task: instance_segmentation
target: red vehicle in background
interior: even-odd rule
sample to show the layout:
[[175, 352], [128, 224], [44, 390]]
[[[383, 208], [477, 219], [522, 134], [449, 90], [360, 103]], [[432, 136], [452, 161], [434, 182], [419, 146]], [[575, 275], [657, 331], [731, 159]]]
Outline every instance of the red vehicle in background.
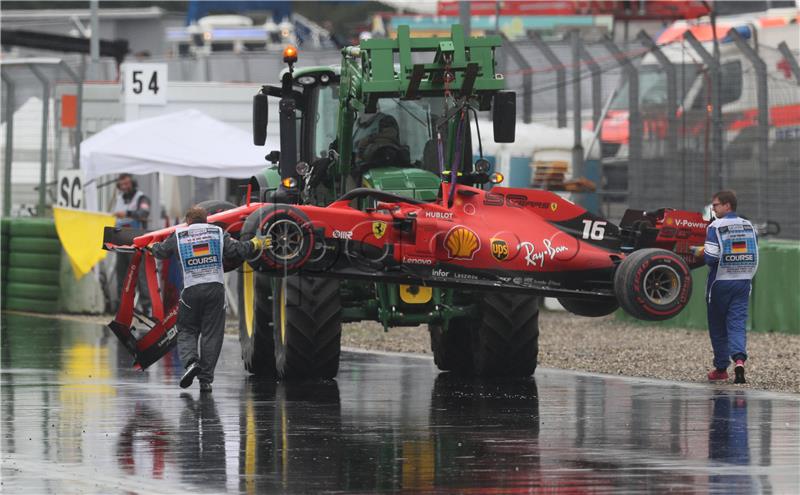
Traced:
[[[728, 33], [733, 28], [756, 50], [760, 58], [765, 61], [768, 73], [769, 117], [772, 141], [800, 136], [800, 94], [789, 64], [777, 47], [783, 41], [795, 54], [800, 46], [799, 14], [797, 9], [773, 9], [759, 16], [719, 17], [716, 23], [716, 34], [719, 45], [722, 82], [720, 100], [726, 139], [728, 143], [735, 141], [741, 132], [757, 125], [757, 96], [755, 72], [751, 63], [735, 45]], [[663, 31], [655, 40], [661, 51], [675, 67], [677, 75], [677, 114], [680, 123], [679, 134], [684, 141], [701, 139], [711, 119], [707, 68], [699, 55], [683, 37], [689, 31], [702, 43], [710, 54], [713, 50], [714, 31], [708, 18], [696, 21], [677, 21]], [[647, 53], [639, 66], [639, 103], [643, 121], [643, 140], [665, 139], [667, 131], [667, 75], [653, 53]], [[600, 136], [604, 157], [626, 158], [629, 139], [629, 86], [625, 81], [615, 96], [603, 121]], [[592, 129], [591, 122], [586, 127]]]

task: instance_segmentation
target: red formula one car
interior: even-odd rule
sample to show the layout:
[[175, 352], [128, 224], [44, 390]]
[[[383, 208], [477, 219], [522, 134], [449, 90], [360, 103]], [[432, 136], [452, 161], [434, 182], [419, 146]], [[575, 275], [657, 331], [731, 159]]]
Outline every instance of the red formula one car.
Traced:
[[[586, 316], [609, 314], [619, 306], [634, 317], [645, 320], [662, 320], [677, 315], [688, 302], [692, 287], [690, 269], [703, 264], [690, 253], [690, 247], [704, 244], [707, 223], [699, 213], [666, 209], [650, 212], [628, 210], [618, 226], [549, 191], [496, 187], [488, 191], [459, 184], [454, 191], [448, 182], [442, 184], [437, 202], [424, 202], [372, 189], [354, 189], [326, 207], [264, 203], [252, 203], [209, 216], [209, 221], [244, 239], [263, 235], [267, 247], [251, 260], [228, 260], [226, 270], [247, 262], [255, 269], [281, 276], [299, 272], [308, 275], [406, 284], [420, 287], [435, 286], [504, 291], [525, 291], [556, 297], [571, 312]], [[111, 327], [133, 353], [142, 368], [157, 360], [174, 339], [175, 308], [165, 314], [163, 304], [154, 297], [155, 327], [138, 342], [131, 334], [134, 283], [124, 287], [121, 309]], [[145, 247], [169, 236], [174, 227], [126, 239], [110, 228], [105, 236], [107, 249], [134, 249], [137, 253], [126, 280], [136, 280], [139, 258], [144, 254], [148, 280], [155, 281], [155, 264]]]

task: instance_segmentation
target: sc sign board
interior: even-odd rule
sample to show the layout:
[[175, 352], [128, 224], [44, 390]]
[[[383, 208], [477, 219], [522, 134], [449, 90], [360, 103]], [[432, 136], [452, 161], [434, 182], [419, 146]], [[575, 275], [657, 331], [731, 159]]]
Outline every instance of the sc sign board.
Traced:
[[67, 208], [83, 209], [84, 204], [82, 182], [82, 170], [60, 170], [57, 185], [57, 206]]
[[125, 104], [158, 105], [166, 105], [167, 101], [168, 77], [168, 66], [164, 63], [127, 63], [122, 65], [123, 79], [123, 99]]

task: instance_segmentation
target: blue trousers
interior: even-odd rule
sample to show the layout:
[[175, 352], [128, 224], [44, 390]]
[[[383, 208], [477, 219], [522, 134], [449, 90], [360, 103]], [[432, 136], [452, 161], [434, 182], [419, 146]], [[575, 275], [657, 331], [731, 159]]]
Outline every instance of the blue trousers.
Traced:
[[709, 296], [707, 309], [709, 333], [714, 355], [714, 366], [718, 369], [727, 369], [732, 359], [747, 360], [746, 347], [746, 325], [748, 317], [748, 309], [751, 284], [750, 280], [723, 280], [714, 282]]

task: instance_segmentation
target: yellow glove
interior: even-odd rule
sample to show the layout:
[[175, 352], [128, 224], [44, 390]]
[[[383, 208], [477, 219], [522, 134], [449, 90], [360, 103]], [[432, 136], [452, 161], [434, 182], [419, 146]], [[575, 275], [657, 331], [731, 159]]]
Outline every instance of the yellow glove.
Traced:
[[690, 246], [689, 249], [692, 255], [696, 257], [702, 257], [704, 254], [704, 246]]
[[255, 250], [263, 250], [271, 248], [271, 238], [267, 237], [253, 237], [250, 242]]

